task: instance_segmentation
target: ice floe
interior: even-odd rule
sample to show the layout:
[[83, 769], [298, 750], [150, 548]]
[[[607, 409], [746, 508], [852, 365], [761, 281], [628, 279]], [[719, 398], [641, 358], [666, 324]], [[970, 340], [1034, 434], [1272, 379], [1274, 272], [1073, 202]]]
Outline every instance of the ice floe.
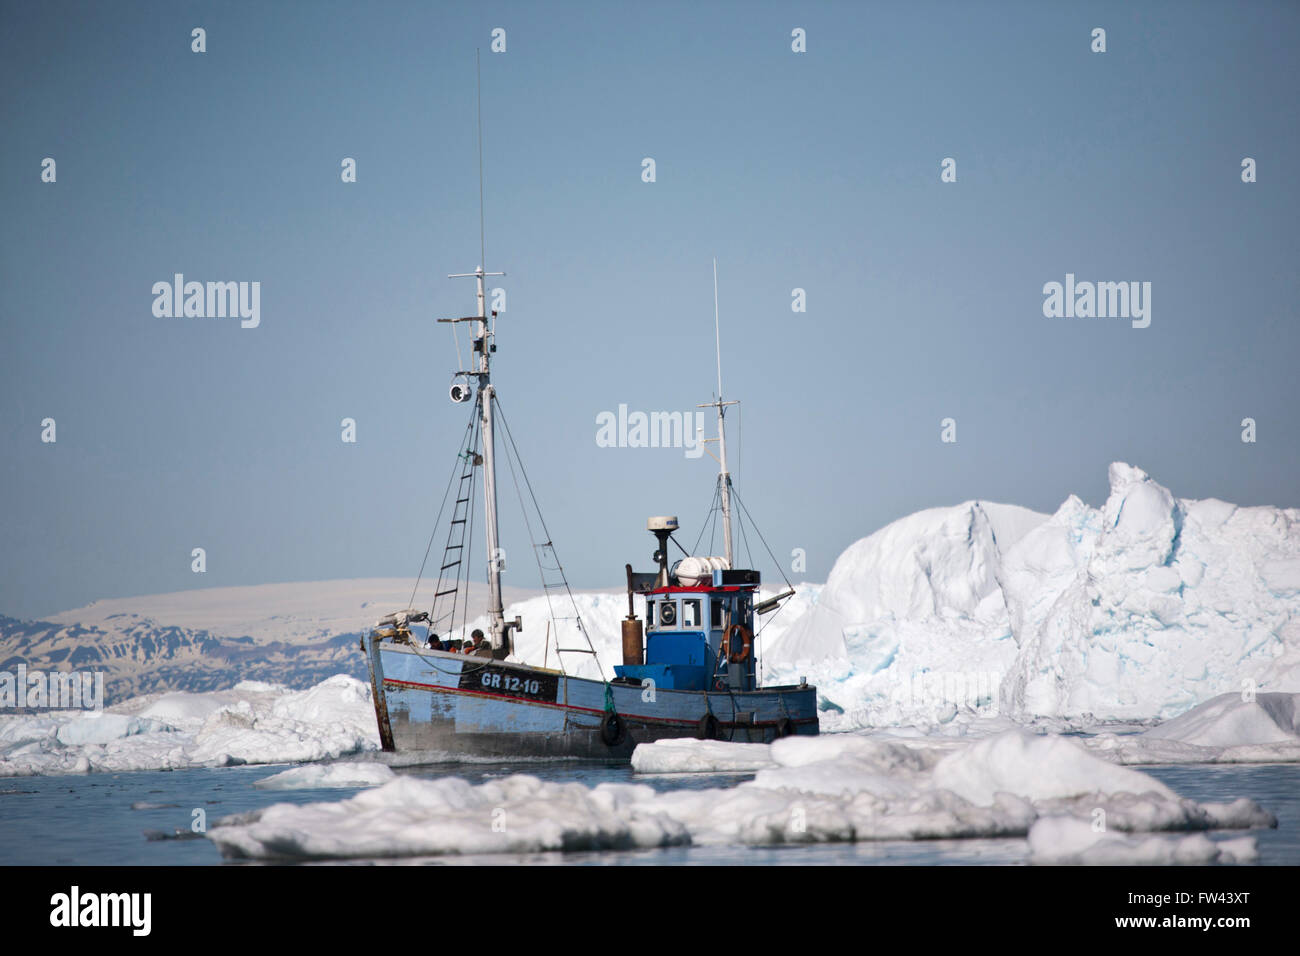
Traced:
[[[769, 745], [746, 745], [709, 741], [680, 741], [637, 748], [651, 753], [635, 762], [656, 773], [685, 770], [719, 772], [759, 764], [757, 747], [768, 750], [768, 761], [750, 781], [728, 788], [656, 790], [648, 785], [556, 783], [521, 774], [474, 785], [455, 777], [430, 781], [405, 777], [342, 801], [299, 805], [281, 804], [217, 821], [207, 835], [229, 858], [280, 859], [372, 858], [671, 846], [1028, 836], [1042, 820], [1075, 821], [1092, 830], [1101, 819], [1105, 833], [1143, 834], [1275, 826], [1277, 819], [1249, 799], [1227, 804], [1198, 803], [1182, 798], [1148, 775], [1104, 761], [1070, 739], [1011, 731], [985, 740], [933, 742], [848, 735], [814, 738], [789, 737]], [[1181, 858], [1210, 852], [1199, 842], [1158, 849], [1156, 844], [1110, 842], [1096, 850], [1077, 827], [1054, 823], [1038, 833], [1035, 855], [1047, 860], [1059, 829], [1064, 856], [1094, 857], [1129, 852], [1152, 860], [1164, 852]], [[1206, 843], [1225, 861], [1250, 858], [1246, 843]]]
[[172, 693], [135, 698], [101, 712], [67, 711], [0, 717], [0, 777], [52, 773], [113, 772], [325, 760], [378, 749], [379, 743], [368, 687], [354, 678], [338, 675], [302, 692], [259, 682], [243, 682], [230, 691], [202, 693]]
[[254, 786], [260, 789], [273, 790], [287, 790], [374, 787], [396, 780], [396, 773], [385, 764], [363, 761], [311, 764], [283, 771], [257, 781]]
[[632, 759], [633, 770], [644, 773], [735, 772], [754, 771], [773, 765], [770, 746], [765, 745], [689, 739], [667, 739], [636, 747]]
[[1087, 738], [1084, 742], [1098, 755], [1124, 764], [1158, 764], [1300, 762], [1300, 693], [1237, 693], [1220, 695], [1171, 720], [1139, 733], [1121, 734], [1103, 732]]
[[1137, 837], [1109, 830], [1098, 830], [1090, 823], [1070, 817], [1048, 816], [1036, 821], [1027, 834], [1032, 862], [1101, 865], [1151, 865], [1252, 863], [1258, 859], [1258, 850], [1252, 836], [1215, 841], [1200, 833], [1176, 836], [1152, 835]]

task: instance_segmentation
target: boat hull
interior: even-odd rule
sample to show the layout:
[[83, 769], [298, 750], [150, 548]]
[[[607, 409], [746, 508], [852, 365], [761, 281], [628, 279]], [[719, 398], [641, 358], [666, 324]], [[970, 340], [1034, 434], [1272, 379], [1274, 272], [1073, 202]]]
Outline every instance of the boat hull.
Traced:
[[522, 756], [628, 760], [637, 744], [667, 738], [700, 737], [758, 743], [793, 734], [812, 735], [819, 733], [815, 688], [806, 685], [763, 688], [752, 692], [686, 691], [572, 677], [548, 669], [397, 644], [374, 642], [368, 652], [377, 717], [385, 750], [500, 757]]

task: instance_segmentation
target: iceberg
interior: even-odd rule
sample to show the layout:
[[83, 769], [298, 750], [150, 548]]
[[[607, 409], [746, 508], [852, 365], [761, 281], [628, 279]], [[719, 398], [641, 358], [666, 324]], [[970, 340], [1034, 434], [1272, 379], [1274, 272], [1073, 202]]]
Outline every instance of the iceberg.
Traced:
[[1240, 507], [1213, 499], [1178, 499], [1137, 467], [1117, 462], [1109, 469], [1110, 493], [1102, 508], [1093, 508], [1071, 495], [1052, 516], [982, 501], [921, 512], [899, 520], [848, 547], [810, 608], [768, 644], [766, 662], [779, 680], [806, 674], [823, 695], [823, 731], [910, 724], [932, 729], [981, 718], [1052, 719], [1076, 723], [1169, 719], [1224, 693], [1300, 692], [1300, 509]]

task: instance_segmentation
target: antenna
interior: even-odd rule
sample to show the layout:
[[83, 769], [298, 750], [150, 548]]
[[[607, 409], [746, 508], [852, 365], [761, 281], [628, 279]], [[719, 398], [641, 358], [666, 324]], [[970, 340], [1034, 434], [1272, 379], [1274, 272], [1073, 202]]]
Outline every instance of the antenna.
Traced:
[[715, 308], [715, 340], [717, 356], [717, 397], [714, 402], [702, 404], [696, 407], [713, 407], [717, 409], [717, 420], [718, 436], [716, 440], [719, 444], [719, 483], [724, 529], [725, 560], [728, 568], [734, 568], [734, 557], [732, 533], [730, 493], [731, 481], [727, 465], [725, 426], [725, 407], [739, 402], [725, 402], [722, 397], [719, 309], [718, 302], [716, 256], [713, 260]]
[[717, 272], [716, 257], [713, 258], [713, 276], [715, 307], [715, 342], [717, 358], [718, 398], [721, 402], [722, 396], [721, 362], [720, 355], [720, 333], [719, 318]]
[[480, 201], [480, 268], [486, 269], [485, 250], [484, 203], [483, 170], [483, 148], [481, 98], [481, 77], [480, 50], [476, 47], [476, 90], [477, 112], [478, 152], [478, 162]]

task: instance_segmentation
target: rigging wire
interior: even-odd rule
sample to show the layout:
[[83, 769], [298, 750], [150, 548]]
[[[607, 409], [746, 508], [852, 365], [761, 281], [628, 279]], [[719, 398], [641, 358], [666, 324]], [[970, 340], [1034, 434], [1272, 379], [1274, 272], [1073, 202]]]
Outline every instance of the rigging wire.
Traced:
[[[713, 518], [718, 507], [718, 503], [720, 494], [720, 486], [715, 484], [715, 494], [713, 500], [707, 513], [701, 524], [701, 529], [696, 541], [692, 548], [692, 552], [698, 554], [699, 545], [703, 537], [704, 532], [709, 526], [710, 519]], [[710, 550], [712, 550], [712, 537], [711, 539]]]
[[[782, 567], [777, 561], [756, 523], [753, 520], [740, 497], [736, 494], [736, 499], [742, 511], [749, 520], [777, 570], [785, 583], [788, 590], [792, 590], [793, 586], [786, 576]], [[755, 640], [759, 637], [784, 609], [785, 604], [781, 603], [775, 611], [755, 632]]]
[[774, 565], [782, 577], [788, 588], [792, 588], [791, 582], [787, 578], [781, 565], [775, 557], [757, 525], [753, 520], [743, 502], [733, 488], [733, 493], [735, 497], [746, 517], [755, 530]]
[[740, 515], [737, 515], [736, 525], [740, 532], [740, 535], [745, 549], [747, 561], [747, 566], [751, 568], [755, 567], [752, 557], [752, 555], [745, 530], [744, 521], [740, 520]]
[[721, 492], [721, 477], [715, 485], [715, 500], [718, 506], [711, 512], [710, 537], [709, 555], [716, 554], [715, 541], [717, 530], [717, 526], [721, 512], [720, 498]]
[[[519, 467], [543, 533], [546, 537], [546, 544], [554, 558], [575, 616], [579, 632], [583, 635], [602, 680], [606, 683], [608, 693], [608, 684], [597, 652], [586, 629], [559, 559], [532, 486], [525, 467], [519, 454], [512, 433], [498, 399], [494, 396], [497, 409], [500, 414], [502, 425], [511, 449], [519, 463]], [[557, 624], [557, 655], [559, 648], [559, 633]]]
[[[548, 637], [546, 649], [547, 656], [549, 651], [549, 631], [552, 626], [556, 630], [557, 648], [559, 643], [559, 627], [556, 621], [539, 548], [533, 534], [526, 504], [524, 501], [514, 463], [517, 453], [512, 441], [505, 446], [505, 457], [518, 498], [523, 519], [538, 569], [540, 585], [548, 606]], [[509, 430], [506, 423], [498, 400], [496, 409], [501, 416], [503, 430], [508, 434]], [[557, 658], [561, 671], [565, 672], [563, 657], [557, 653]], [[520, 460], [519, 465], [521, 471], [523, 466]], [[514, 449], [514, 456], [510, 453]]]

